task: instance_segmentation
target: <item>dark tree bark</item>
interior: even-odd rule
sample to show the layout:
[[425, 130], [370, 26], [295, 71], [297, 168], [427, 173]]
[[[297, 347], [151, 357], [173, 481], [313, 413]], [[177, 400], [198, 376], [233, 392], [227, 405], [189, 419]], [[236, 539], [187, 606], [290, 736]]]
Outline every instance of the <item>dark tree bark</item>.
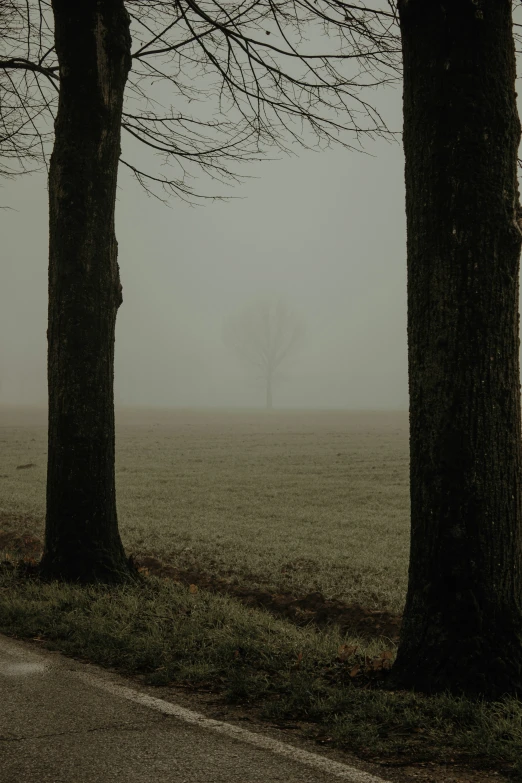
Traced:
[[118, 582], [135, 576], [133, 565], [126, 558], [118, 530], [115, 493], [114, 455], [115, 445], [113, 389], [114, 347], [116, 313], [122, 301], [114, 223], [121, 115], [124, 89], [131, 62], [129, 19], [122, 0], [53, 0], [56, 48], [60, 67], [60, 92], [49, 178], [50, 228], [48, 354], [49, 417], [46, 530], [44, 552], [40, 568], [42, 577], [83, 582]]
[[408, 591], [397, 659], [388, 682], [390, 687], [407, 687], [431, 693], [444, 691], [491, 698], [522, 692], [522, 656], [521, 503], [522, 481], [519, 352], [519, 259], [521, 240], [517, 176], [517, 152], [520, 136], [515, 93], [515, 64], [510, 0], [398, 0], [404, 60], [404, 135], [407, 225], [411, 486], [411, 548]]

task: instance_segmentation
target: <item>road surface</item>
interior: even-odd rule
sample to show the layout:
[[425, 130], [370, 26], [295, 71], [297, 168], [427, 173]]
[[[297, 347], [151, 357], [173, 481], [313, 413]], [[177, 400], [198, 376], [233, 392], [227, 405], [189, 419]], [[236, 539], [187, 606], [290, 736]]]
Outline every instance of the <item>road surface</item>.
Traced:
[[390, 783], [380, 777], [332, 759], [331, 754], [306, 751], [302, 743], [292, 744], [283, 733], [247, 730], [238, 720], [230, 722], [212, 719], [197, 711], [181, 705], [172, 694], [167, 698], [158, 698], [156, 694], [167, 690], [148, 687], [114, 673], [0, 634], [0, 779], [5, 783], [194, 783], [332, 783], [337, 780], [352, 783]]

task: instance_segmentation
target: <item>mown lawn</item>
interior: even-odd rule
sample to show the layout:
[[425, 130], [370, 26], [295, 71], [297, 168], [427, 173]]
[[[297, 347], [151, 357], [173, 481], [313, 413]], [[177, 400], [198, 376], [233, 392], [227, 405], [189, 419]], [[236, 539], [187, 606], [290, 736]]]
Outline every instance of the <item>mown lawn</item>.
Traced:
[[[408, 439], [408, 413], [278, 412], [268, 413], [162, 412], [122, 411], [117, 417], [117, 481], [120, 530], [126, 550], [135, 554], [151, 554], [178, 565], [234, 576], [251, 584], [298, 593], [317, 590], [328, 596], [400, 613], [405, 597], [409, 551]], [[2, 528], [9, 525], [6, 512], [27, 515], [32, 534], [42, 537], [45, 504], [46, 432], [44, 412], [14, 412], [0, 408], [0, 511]], [[17, 470], [17, 466], [34, 463], [34, 467]]]

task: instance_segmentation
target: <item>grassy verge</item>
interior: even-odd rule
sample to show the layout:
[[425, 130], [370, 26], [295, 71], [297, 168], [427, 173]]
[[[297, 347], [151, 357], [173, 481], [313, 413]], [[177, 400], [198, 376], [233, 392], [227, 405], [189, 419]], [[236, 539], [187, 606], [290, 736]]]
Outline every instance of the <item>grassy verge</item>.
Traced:
[[43, 584], [4, 567], [0, 571], [0, 631], [19, 638], [42, 638], [48, 647], [130, 674], [142, 674], [145, 683], [153, 685], [182, 684], [197, 689], [210, 687], [226, 701], [255, 711], [259, 717], [273, 721], [308, 721], [308, 734], [341, 749], [348, 749], [365, 759], [398, 763], [402, 760], [468, 763], [471, 767], [495, 770], [522, 781], [522, 705], [512, 698], [486, 705], [444, 695], [429, 698], [418, 694], [384, 691], [381, 685], [395, 654], [383, 640], [367, 642], [341, 635], [337, 629], [318, 630], [312, 627], [300, 628], [260, 610], [245, 607], [229, 596], [213, 594], [150, 576], [144, 577], [141, 584], [108, 589], [103, 587], [84, 588], [56, 583]]

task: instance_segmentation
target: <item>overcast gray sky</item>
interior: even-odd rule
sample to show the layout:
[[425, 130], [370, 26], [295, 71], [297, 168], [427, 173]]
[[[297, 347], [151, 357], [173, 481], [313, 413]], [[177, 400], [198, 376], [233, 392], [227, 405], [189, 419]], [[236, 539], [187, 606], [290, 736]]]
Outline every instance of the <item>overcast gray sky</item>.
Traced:
[[[231, 407], [263, 407], [263, 384], [240, 364], [221, 341], [224, 318], [260, 294], [271, 292], [282, 295], [305, 320], [307, 333], [303, 348], [274, 389], [274, 408], [407, 408], [406, 301], [406, 259], [402, 146], [381, 141], [367, 142], [365, 148], [373, 157], [337, 148], [326, 152], [296, 151], [298, 156], [243, 167], [242, 172], [256, 177], [228, 192], [239, 199], [194, 208], [176, 199], [167, 207], [146, 195], [124, 169], [120, 168], [117, 213], [117, 232], [124, 301], [118, 315], [116, 338], [116, 401], [127, 405]], [[1, 211], [3, 246], [2, 284], [0, 288], [1, 370], [0, 402], [43, 403], [46, 399], [47, 252], [48, 246], [46, 177], [41, 173], [2, 184], [0, 201], [17, 211]], [[401, 89], [388, 88], [376, 96], [376, 104], [393, 130], [401, 129]]]

